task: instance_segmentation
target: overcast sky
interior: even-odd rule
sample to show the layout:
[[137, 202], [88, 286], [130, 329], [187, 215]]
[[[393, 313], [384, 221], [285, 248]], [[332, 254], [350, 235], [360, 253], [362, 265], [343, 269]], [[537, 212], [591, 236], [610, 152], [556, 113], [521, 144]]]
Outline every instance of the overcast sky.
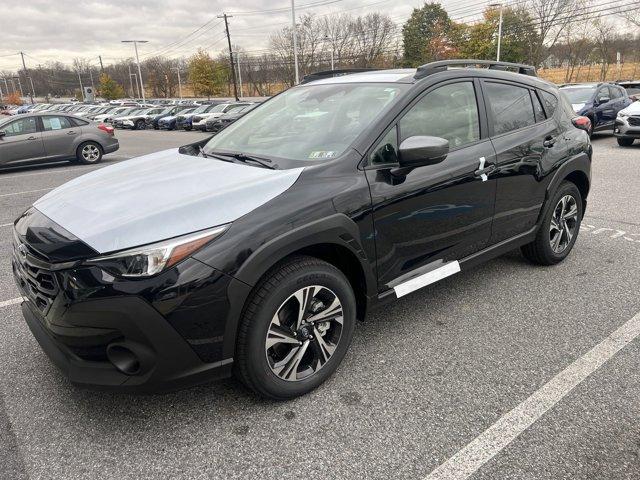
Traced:
[[[98, 55], [102, 55], [105, 65], [133, 55], [133, 46], [120, 43], [125, 39], [144, 39], [150, 42], [140, 47], [141, 60], [156, 53], [171, 57], [188, 56], [201, 47], [215, 54], [225, 47], [224, 26], [216, 16], [224, 12], [235, 15], [229, 19], [232, 42], [248, 51], [268, 47], [268, 34], [290, 23], [290, 0], [39, 0], [0, 0], [0, 10], [5, 18], [0, 18], [0, 70], [15, 70], [21, 67], [20, 58], [15, 52], [25, 51], [27, 67], [54, 60], [70, 65], [75, 57], [82, 57], [98, 65]], [[377, 11], [387, 13], [399, 26], [407, 19], [413, 8], [423, 4], [425, 0], [296, 0], [297, 14], [312, 13], [322, 15], [334, 12], [358, 15]], [[466, 21], [473, 19], [492, 0], [441, 0], [453, 18]], [[174, 44], [204, 25], [183, 44]], [[610, 0], [596, 0], [597, 3]]]
[[[157, 51], [171, 57], [193, 54], [199, 47], [205, 47], [214, 53], [225, 47], [224, 26], [215, 16], [225, 12], [236, 15], [229, 19], [232, 42], [248, 50], [266, 48], [269, 33], [290, 24], [290, 11], [268, 12], [246, 15], [239, 13], [260, 10], [286, 9], [290, 7], [289, 0], [108, 0], [21, 0], [1, 9], [11, 21], [0, 20], [0, 69], [16, 69], [21, 66], [19, 56], [6, 56], [22, 50], [29, 55], [26, 59], [28, 67], [54, 60], [70, 64], [75, 57], [84, 57], [98, 63], [97, 55], [102, 55], [105, 64], [133, 55], [133, 46], [120, 43], [122, 39], [139, 39], [150, 40], [140, 50], [141, 57]], [[376, 11], [383, 11], [399, 22], [405, 21], [414, 6], [422, 5], [422, 0], [381, 1], [377, 0], [296, 0], [298, 16], [308, 12], [319, 14], [334, 12], [347, 12], [355, 15]], [[186, 36], [210, 20], [207, 26], [193, 35], [185, 45], [170, 49], [172, 43]], [[467, 2], [460, 0], [446, 0], [454, 9]], [[325, 3], [326, 5], [303, 8], [304, 4]], [[473, 5], [478, 5], [479, 0], [473, 0]]]

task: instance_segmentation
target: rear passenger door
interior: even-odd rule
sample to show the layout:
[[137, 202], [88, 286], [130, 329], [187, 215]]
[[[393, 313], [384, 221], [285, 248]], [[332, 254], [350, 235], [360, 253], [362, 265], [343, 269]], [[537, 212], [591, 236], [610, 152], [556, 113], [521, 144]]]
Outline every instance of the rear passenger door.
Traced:
[[563, 156], [563, 136], [558, 124], [551, 115], [547, 118], [537, 91], [526, 85], [496, 80], [483, 80], [482, 85], [489, 122], [491, 141], [496, 151], [497, 179], [495, 213], [490, 243], [493, 244], [527, 232], [535, 226], [545, 198], [546, 184], [546, 175]]
[[[416, 98], [378, 140], [370, 150], [365, 171], [372, 199], [376, 247], [379, 290], [383, 291], [420, 274], [427, 273], [447, 263], [457, 261], [484, 248], [490, 237], [495, 197], [495, 178], [491, 172], [495, 159], [494, 150], [487, 136], [484, 108], [477, 98], [479, 83], [471, 79], [458, 79], [430, 87]], [[400, 174], [393, 174], [398, 168], [397, 147], [407, 138], [421, 135], [441, 137], [449, 141], [450, 151], [445, 160], [439, 164], [419, 167]]]
[[45, 151], [48, 158], [60, 158], [72, 156], [74, 152], [75, 139], [81, 134], [80, 128], [72, 124], [68, 117], [62, 116], [44, 115], [41, 117], [43, 128], [43, 139]]

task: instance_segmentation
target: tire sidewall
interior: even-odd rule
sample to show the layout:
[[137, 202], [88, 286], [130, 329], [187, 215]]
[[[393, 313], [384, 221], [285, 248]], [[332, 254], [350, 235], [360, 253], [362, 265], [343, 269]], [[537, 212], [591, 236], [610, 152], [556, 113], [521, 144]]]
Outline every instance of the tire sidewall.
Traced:
[[[76, 153], [76, 160], [78, 163], [92, 165], [101, 162], [103, 155], [103, 151], [101, 145], [95, 142], [91, 141], [89, 142], [85, 142], [78, 146]], [[93, 161], [88, 161], [83, 158], [82, 153], [83, 148], [88, 145], [93, 145], [97, 147], [99, 151], [99, 158]]]
[[[541, 226], [542, 242], [542, 247], [546, 256], [554, 263], [558, 263], [568, 256], [572, 250], [578, 237], [582, 220], [583, 208], [582, 198], [579, 189], [572, 183], [566, 182], [561, 184], [550, 201], [548, 210], [545, 218]], [[561, 198], [566, 195], [570, 195], [574, 197], [578, 210], [576, 229], [573, 237], [565, 249], [561, 253], [556, 253], [552, 248], [550, 242], [550, 227], [552, 218], [556, 207]]]
[[[324, 266], [315, 266], [313, 271], [295, 273], [279, 284], [265, 297], [260, 306], [258, 313], [254, 316], [252, 326], [247, 338], [247, 356], [246, 360], [248, 372], [268, 395], [274, 398], [290, 398], [304, 394], [320, 385], [332, 374], [345, 356], [352, 338], [356, 319], [356, 304], [353, 292], [348, 281], [340, 271], [328, 265]], [[271, 370], [266, 359], [265, 348], [265, 342], [268, 330], [273, 316], [280, 307], [295, 291], [310, 285], [317, 285], [324, 286], [330, 289], [338, 296], [343, 307], [343, 325], [340, 339], [337, 349], [327, 363], [316, 373], [301, 381], [288, 381], [280, 379]]]

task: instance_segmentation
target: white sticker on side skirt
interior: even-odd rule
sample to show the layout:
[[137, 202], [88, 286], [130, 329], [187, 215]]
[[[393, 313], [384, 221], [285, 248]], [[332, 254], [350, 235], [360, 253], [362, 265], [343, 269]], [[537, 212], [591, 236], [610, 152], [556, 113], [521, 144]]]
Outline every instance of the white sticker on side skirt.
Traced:
[[421, 288], [441, 280], [456, 273], [460, 272], [460, 266], [458, 261], [452, 261], [436, 269], [411, 279], [394, 287], [395, 294], [399, 298]]

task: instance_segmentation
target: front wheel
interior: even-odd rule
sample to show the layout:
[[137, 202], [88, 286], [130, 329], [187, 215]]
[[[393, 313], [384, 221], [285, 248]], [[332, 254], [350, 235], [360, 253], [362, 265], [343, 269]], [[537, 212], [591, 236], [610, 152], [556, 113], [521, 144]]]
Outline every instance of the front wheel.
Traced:
[[102, 147], [98, 144], [94, 142], [85, 142], [78, 147], [76, 153], [76, 159], [79, 163], [84, 164], [95, 164], [100, 162], [103, 154]]
[[580, 227], [583, 211], [583, 205], [580, 192], [574, 183], [566, 181], [561, 183], [554, 196], [550, 200], [550, 208], [547, 212], [534, 241], [522, 247], [522, 254], [532, 262], [542, 265], [552, 265], [561, 262], [571, 251], [575, 243]]
[[617, 137], [617, 142], [619, 146], [628, 147], [632, 146], [634, 142], [634, 138], [624, 137]]
[[142, 130], [146, 129], [146, 124], [144, 120], [138, 120], [135, 124], [135, 129], [138, 130]]
[[249, 298], [240, 322], [237, 343], [235, 371], [242, 382], [256, 393], [275, 400], [285, 400], [305, 394], [323, 383], [335, 370], [345, 356], [353, 335], [356, 316], [356, 302], [350, 283], [342, 272], [327, 262], [311, 257], [295, 257], [268, 272]]

